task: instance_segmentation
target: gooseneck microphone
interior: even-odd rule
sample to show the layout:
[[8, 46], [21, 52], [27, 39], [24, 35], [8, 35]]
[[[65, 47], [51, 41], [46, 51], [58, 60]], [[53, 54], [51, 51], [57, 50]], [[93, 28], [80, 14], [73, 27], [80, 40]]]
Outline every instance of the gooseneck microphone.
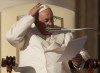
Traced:
[[89, 30], [94, 31], [98, 33], [99, 36], [100, 34], [100, 32], [97, 30], [93, 28], [78, 28], [74, 29], [70, 28], [71, 29], [63, 28], [47, 28], [47, 30], [53, 32], [53, 31], [57, 32], [61, 31], [62, 32], [72, 32], [84, 30]]

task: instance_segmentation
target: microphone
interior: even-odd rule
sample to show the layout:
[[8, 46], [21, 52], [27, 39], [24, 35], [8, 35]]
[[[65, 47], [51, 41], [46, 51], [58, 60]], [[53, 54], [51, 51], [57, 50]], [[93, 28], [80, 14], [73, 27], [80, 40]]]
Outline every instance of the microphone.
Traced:
[[63, 28], [47, 28], [48, 31], [55, 32], [60, 32], [58, 31], [63, 32], [72, 32], [84, 30], [90, 30], [94, 31], [98, 33], [99, 36], [100, 34], [100, 32], [97, 30], [93, 28], [78, 28], [74, 29], [70, 28], [71, 29]]

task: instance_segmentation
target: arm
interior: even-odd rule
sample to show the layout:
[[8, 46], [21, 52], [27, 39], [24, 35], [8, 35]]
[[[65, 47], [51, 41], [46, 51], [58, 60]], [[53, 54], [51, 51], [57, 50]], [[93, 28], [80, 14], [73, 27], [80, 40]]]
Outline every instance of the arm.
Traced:
[[25, 36], [27, 32], [27, 31], [31, 26], [32, 24], [35, 20], [34, 16], [36, 15], [38, 11], [41, 7], [40, 8], [41, 4], [39, 3], [31, 9], [28, 15], [25, 16], [15, 23], [10, 29], [7, 33], [7, 37], [6, 35], [7, 39], [10, 43], [11, 44], [17, 48], [22, 48], [22, 47], [24, 44], [25, 40]]
[[75, 56], [72, 60], [73, 66], [78, 70], [82, 70], [83, 69], [85, 64], [87, 61], [88, 60], [90, 59], [90, 56], [86, 50], [81, 50], [80, 53]]
[[18, 48], [21, 48], [24, 44], [25, 40], [24, 36], [25, 37], [27, 30], [31, 25], [34, 21], [35, 19], [30, 15], [26, 15], [28, 16], [25, 16], [15, 23], [10, 29], [7, 33], [7, 37], [6, 35], [8, 41], [11, 42], [9, 43]]
[[[85, 63], [89, 58], [90, 60], [90, 56], [87, 51], [83, 49], [84, 50], [79, 51], [81, 52], [75, 56], [72, 60], [73, 65], [75, 68], [75, 69], [79, 70], [83, 68]], [[73, 39], [73, 37], [72, 33], [68, 32], [70, 33], [65, 34], [65, 46], [67, 46], [68, 42]]]

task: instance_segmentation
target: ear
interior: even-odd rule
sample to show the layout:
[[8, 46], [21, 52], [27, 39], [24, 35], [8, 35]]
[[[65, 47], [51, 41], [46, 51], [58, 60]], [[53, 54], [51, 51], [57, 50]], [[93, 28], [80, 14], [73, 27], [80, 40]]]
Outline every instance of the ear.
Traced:
[[39, 20], [39, 13], [38, 13], [34, 16], [35, 20]]

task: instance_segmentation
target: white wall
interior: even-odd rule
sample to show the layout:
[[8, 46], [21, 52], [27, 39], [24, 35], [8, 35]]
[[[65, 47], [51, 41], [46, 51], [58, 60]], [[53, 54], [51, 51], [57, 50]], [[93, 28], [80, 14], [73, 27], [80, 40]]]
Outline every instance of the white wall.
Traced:
[[[75, 10], [75, 0], [0, 0], [0, 13], [4, 9], [9, 7], [15, 6], [15, 5], [18, 6], [18, 5], [29, 4], [29, 3], [33, 3], [33, 4], [39, 2], [44, 4], [47, 3], [47, 4], [57, 5], [57, 6], [60, 6], [69, 9], [73, 11]], [[2, 24], [0, 25], [0, 30], [2, 30], [0, 31], [0, 51], [2, 51], [2, 52], [0, 52], [0, 56], [1, 58], [6, 58], [4, 56], [9, 56], [9, 55], [12, 55], [12, 53], [8, 54], [8, 51], [4, 49], [8, 49], [7, 45], [5, 46], [5, 44], [3, 43], [4, 42], [4, 39], [1, 39], [2, 36], [3, 36], [3, 38], [5, 37], [3, 35], [4, 35], [4, 31], [6, 30], [2, 28], [2, 29], [1, 29], [1, 27], [3, 27], [4, 26], [4, 27], [7, 27], [7, 25], [5, 26], [5, 25], [2, 25]], [[0, 70], [1, 73], [6, 73], [6, 68], [1, 67], [0, 69], [2, 69]], [[5, 48], [3, 47], [3, 44], [4, 46], [7, 47], [7, 48]], [[3, 48], [3, 50], [1, 50], [1, 48]], [[1, 34], [1, 31], [3, 31]], [[11, 49], [11, 46], [10, 46], [10, 49]], [[11, 15], [13, 15], [12, 13]], [[67, 13], [64, 13], [67, 14]], [[70, 18], [67, 18], [70, 19]], [[5, 20], [4, 20], [5, 23]], [[72, 24], [72, 21], [71, 21]], [[3, 51], [4, 50], [4, 52]], [[26, 8], [27, 9], [27, 8]], [[66, 11], [65, 12], [66, 12]], [[7, 12], [8, 13], [8, 12]], [[5, 15], [5, 14], [4, 14]], [[9, 16], [8, 16], [9, 17]], [[67, 17], [67, 16], [66, 16]], [[6, 18], [7, 19], [7, 18]], [[0, 19], [1, 20], [1, 19]], [[2, 19], [3, 20], [3, 19]], [[7, 22], [7, 21], [6, 21]], [[8, 24], [8, 23], [7, 23]], [[3, 42], [2, 41], [3, 41]], [[2, 46], [1, 45], [2, 45]], [[10, 51], [9, 52], [10, 52]], [[5, 52], [5, 53], [4, 52]], [[7, 53], [6, 52], [7, 52]], [[14, 53], [14, 52], [13, 52]], [[2, 54], [3, 53], [3, 54]], [[16, 53], [15, 53], [16, 54]], [[1, 56], [2, 56], [2, 57]]]
[[0, 11], [5, 8], [12, 6], [17, 5], [28, 3], [33, 3], [31, 2], [35, 3], [38, 2], [51, 4], [60, 6], [73, 10], [75, 10], [75, 0], [0, 0]]

